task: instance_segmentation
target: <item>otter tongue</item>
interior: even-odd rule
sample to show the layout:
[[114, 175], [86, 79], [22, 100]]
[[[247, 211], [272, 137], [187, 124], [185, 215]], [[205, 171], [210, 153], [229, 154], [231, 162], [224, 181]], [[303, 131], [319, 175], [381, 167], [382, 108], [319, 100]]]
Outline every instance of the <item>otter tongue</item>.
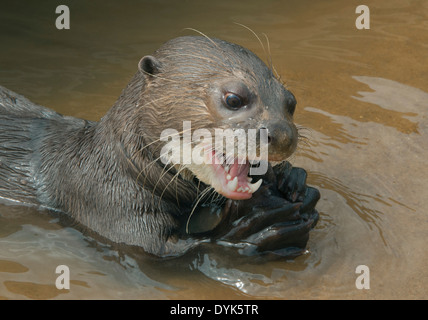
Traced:
[[238, 177], [238, 182], [243, 182], [247, 183], [247, 178], [249, 170], [249, 163], [246, 161], [238, 161], [238, 159], [235, 159], [233, 163], [233, 164], [230, 165], [229, 175], [233, 178], [234, 177]]
[[251, 198], [252, 194], [258, 189], [261, 184], [261, 180], [254, 184], [251, 184], [248, 175], [250, 166], [248, 161], [239, 161], [236, 158], [233, 163], [226, 166], [223, 184], [224, 188], [222, 194], [227, 197], [231, 199], [238, 200], [247, 199]]

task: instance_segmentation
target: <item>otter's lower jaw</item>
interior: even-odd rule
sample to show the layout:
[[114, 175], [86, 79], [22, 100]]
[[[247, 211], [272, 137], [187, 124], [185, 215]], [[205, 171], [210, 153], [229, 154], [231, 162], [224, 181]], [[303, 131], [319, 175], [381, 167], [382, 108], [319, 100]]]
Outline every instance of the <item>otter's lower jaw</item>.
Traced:
[[250, 163], [248, 159], [244, 159], [234, 158], [233, 161], [226, 161], [219, 159], [215, 151], [207, 156], [211, 158], [206, 160], [205, 164], [197, 165], [192, 165], [186, 166], [198, 179], [206, 184], [210, 185], [214, 188], [216, 192], [227, 198], [234, 200], [243, 200], [250, 199], [252, 196], [259, 188], [262, 183], [262, 178], [255, 183], [251, 183], [252, 178], [248, 176], [250, 168]]

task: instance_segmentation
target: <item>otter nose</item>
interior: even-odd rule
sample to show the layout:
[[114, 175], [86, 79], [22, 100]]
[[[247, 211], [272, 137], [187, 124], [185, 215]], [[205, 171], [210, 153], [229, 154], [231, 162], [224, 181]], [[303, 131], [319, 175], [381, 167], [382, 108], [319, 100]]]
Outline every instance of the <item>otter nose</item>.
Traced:
[[278, 150], [283, 149], [287, 149], [291, 147], [295, 143], [296, 135], [295, 131], [291, 125], [286, 121], [278, 121], [267, 126], [263, 126], [259, 129], [263, 130], [267, 130], [267, 141], [269, 146]]

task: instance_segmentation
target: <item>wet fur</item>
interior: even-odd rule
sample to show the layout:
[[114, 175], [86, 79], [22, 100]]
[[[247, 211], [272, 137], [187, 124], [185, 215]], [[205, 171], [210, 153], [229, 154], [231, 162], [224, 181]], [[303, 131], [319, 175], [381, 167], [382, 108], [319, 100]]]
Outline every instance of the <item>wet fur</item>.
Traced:
[[[192, 119], [192, 129], [212, 127], [219, 117], [203, 97], [210, 97], [210, 84], [217, 79], [242, 75], [252, 84], [269, 92], [268, 87], [276, 80], [270, 69], [260, 67], [259, 59], [251, 52], [239, 46], [218, 40], [214, 41], [196, 37], [181, 37], [156, 52], [157, 58], [164, 64], [150, 67], [168, 70], [167, 77], [157, 74], [146, 75], [141, 70], [137, 72], [109, 112], [98, 123], [62, 115], [31, 102], [25, 98], [0, 86], [0, 197], [43, 206], [67, 213], [78, 222], [112, 241], [141, 247], [147, 252], [162, 256], [177, 253], [173, 250], [183, 250], [183, 247], [170, 246], [168, 241], [182, 223], [182, 216], [188, 216], [202, 196], [216, 196], [183, 168], [166, 167], [159, 162], [160, 143], [158, 139], [163, 128], [181, 128], [183, 117]], [[257, 118], [251, 123], [247, 118], [248, 126], [257, 126]]]
[[[178, 224], [176, 217], [184, 212], [179, 210], [177, 201], [159, 201], [159, 195], [153, 194], [149, 183], [144, 190], [141, 183], [136, 182], [137, 175], [148, 162], [144, 157], [137, 157], [132, 161], [129, 155], [135, 152], [142, 143], [140, 136], [124, 131], [117, 133], [117, 126], [108, 115], [98, 123], [65, 116], [32, 103], [28, 100], [5, 88], [0, 87], [0, 197], [41, 206], [66, 212], [79, 222], [114, 242], [140, 246], [148, 252], [159, 254], [165, 254], [163, 246]], [[180, 186], [180, 200], [183, 207], [193, 201], [194, 194], [184, 190], [195, 190], [189, 183], [181, 181], [186, 187]], [[156, 182], [164, 169], [158, 165], [152, 165], [150, 170], [145, 171], [147, 180]], [[166, 174], [160, 182], [159, 192], [171, 181], [171, 174]], [[164, 198], [176, 199], [176, 192], [166, 192]], [[120, 99], [110, 113], [113, 120], [116, 109], [120, 107]], [[126, 90], [133, 90], [132, 85]], [[124, 93], [129, 96], [129, 92]]]

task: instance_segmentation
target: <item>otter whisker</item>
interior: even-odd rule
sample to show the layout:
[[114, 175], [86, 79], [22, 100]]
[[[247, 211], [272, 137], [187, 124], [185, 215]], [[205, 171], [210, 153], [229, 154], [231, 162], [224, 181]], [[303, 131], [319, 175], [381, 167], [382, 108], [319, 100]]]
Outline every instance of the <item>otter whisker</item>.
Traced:
[[272, 57], [270, 47], [270, 42], [268, 36], [264, 33], [261, 34], [265, 37], [265, 39], [267, 44], [268, 52], [268, 58], [269, 56], [268, 61], [269, 67], [272, 71], [273, 69]]
[[[181, 167], [171, 179], [165, 187], [160, 196], [159, 199], [158, 205], [160, 205], [162, 198], [168, 187], [175, 179], [177, 181], [179, 176], [181, 172], [181, 171], [185, 169], [184, 167]], [[176, 193], [177, 206], [178, 205], [179, 207], [178, 193]], [[172, 165], [171, 168], [173, 168]]]
[[256, 38], [260, 44], [266, 57], [268, 57], [268, 54], [263, 43], [260, 38], [255, 31], [254, 31], [249, 27], [243, 24], [237, 22], [233, 22], [236, 24], [246, 29], [252, 33]]
[[[163, 166], [161, 174], [158, 180], [153, 188], [152, 198], [153, 200], [154, 194], [154, 193], [158, 184], [165, 175], [166, 174], [174, 167], [171, 163], [167, 163], [169, 164], [169, 168], [167, 170], [167, 165]], [[147, 171], [149, 169], [160, 159], [165, 155], [161, 154], [160, 156], [150, 162], [145, 168], [141, 170], [137, 177], [137, 181], [139, 177], [143, 172], [146, 173]], [[170, 182], [167, 185], [162, 193], [163, 194], [166, 190], [169, 185], [174, 179], [174, 178], [178, 177], [181, 172], [184, 168], [183, 168], [178, 172], [177, 172]], [[145, 186], [146, 181], [148, 175], [146, 174], [143, 183], [143, 189]], [[185, 146], [191, 144], [192, 142], [189, 143], [184, 145]], [[188, 130], [184, 130], [181, 132], [185, 132]], [[178, 195], [177, 198], [178, 200]]]
[[[133, 155], [131, 155], [131, 159], [135, 157], [138, 153], [140, 153], [145, 149], [150, 146], [154, 144], [154, 143], [161, 142], [160, 138], [158, 138], [150, 143], [135, 151]], [[191, 129], [187, 129], [170, 135], [171, 137], [178, 136], [179, 136], [184, 133], [189, 131]], [[156, 161], [160, 159], [162, 155], [161, 154], [159, 158], [154, 161]], [[158, 150], [157, 148], [156, 150]]]
[[[197, 191], [197, 193], [196, 197], [198, 197], [200, 190], [200, 186], [201, 182], [202, 181], [198, 180]], [[177, 189], [176, 190], [177, 192]]]
[[220, 49], [216, 43], [210, 38], [207, 35], [196, 29], [188, 27], [187, 27], [182, 30], [189, 30], [197, 33], [201, 35], [211, 42], [216, 47], [218, 48], [216, 49]]
[[160, 75], [150, 73], [144, 70], [139, 70], [143, 73], [148, 76], [163, 80], [164, 80], [171, 82], [180, 83], [182, 82], [171, 79], [165, 78], [167, 77], [159, 76]]
[[270, 46], [270, 42], [268, 37], [264, 32], [263, 34], [266, 40], [268, 48], [269, 56], [269, 60], [270, 68], [275, 75], [278, 81], [279, 81], [284, 85], [286, 84], [281, 80], [281, 76], [277, 71], [273, 64], [272, 56]]
[[[165, 56], [168, 57], [175, 57], [179, 56], [186, 57], [190, 57], [206, 61], [211, 62], [216, 62], [216, 61], [209, 57], [205, 56], [192, 54], [186, 53], [178, 53], [174, 54], [170, 54]], [[191, 64], [189, 63], [188, 63], [189, 65]], [[208, 69], [207, 67], [206, 69]]]
[[309, 137], [306, 136], [300, 133], [302, 132], [299, 131], [304, 130], [308, 130], [311, 134], [312, 132], [313, 131], [308, 128], [300, 127], [302, 128], [298, 129], [298, 144], [303, 144], [303, 146], [308, 148], [309, 150], [313, 152], [312, 147], [312, 143], [311, 145]]
[[215, 198], [213, 200], [210, 204], [211, 206], [211, 204], [215, 204], [219, 206], [221, 206], [226, 202], [226, 198], [220, 194], [216, 192]]
[[[160, 156], [156, 158], [151, 160], [148, 164], [143, 167], [145, 168], [140, 169], [140, 170], [135, 180], [136, 184], [142, 174], [145, 173], [147, 173], [148, 168], [149, 169], [161, 159], [163, 155], [161, 154]], [[146, 174], [142, 186], [144, 189], [146, 181], [148, 175]], [[157, 152], [160, 147], [161, 146], [156, 146], [158, 147], [154, 150], [152, 151]]]
[[[171, 181], [175, 180], [176, 184], [175, 185], [175, 192], [176, 200], [179, 207], [178, 192], [178, 175], [182, 173], [181, 172], [185, 170], [187, 168], [184, 166], [180, 166], [178, 171], [177, 172], [176, 177], [175, 175]], [[199, 194], [199, 183], [198, 186], [197, 194]]]
[[217, 202], [220, 198], [222, 201], [220, 202], [222, 202], [226, 199], [223, 196], [214, 190], [214, 191], [208, 199], [212, 199], [208, 202], [204, 202], [205, 205], [217, 204]]
[[272, 67], [277, 79], [283, 86], [287, 88], [287, 84], [282, 80], [282, 76], [281, 76], [273, 65], [272, 66]]
[[[132, 159], [139, 153], [141, 153], [145, 149], [153, 144], [157, 142], [158, 142], [162, 141], [159, 139], [161, 138], [157, 139], [151, 142], [136, 150], [135, 151], [130, 157]], [[137, 135], [137, 134], [132, 132], [128, 132], [128, 133], [135, 134], [138, 136], [143, 136], [141, 135]]]
[[212, 187], [207, 187], [206, 189], [202, 191], [200, 196], [197, 200], [187, 220], [186, 225], [186, 233], [189, 234], [189, 223], [192, 216], [199, 203], [206, 194], [215, 189]]
[[[137, 176], [136, 180], [138, 180], [142, 173], [145, 172], [153, 166], [156, 162], [164, 156], [162, 153], [160, 156], [155, 159], [152, 160], [145, 168], [141, 170]], [[131, 159], [135, 157], [138, 153], [142, 152], [145, 148], [157, 142], [161, 141], [160, 138], [156, 140], [147, 145], [146, 145], [138, 150], [136, 150], [134, 154], [131, 157]], [[190, 131], [192, 129], [183, 129], [182, 131], [175, 133], [172, 135], [170, 136], [180, 136], [185, 133]], [[193, 143], [191, 140], [188, 144], [183, 145], [183, 147]], [[158, 146], [159, 149], [162, 146]], [[158, 149], [157, 149], [153, 151], [158, 151]], [[145, 184], [146, 183], [142, 184], [145, 185]]]
[[134, 110], [134, 113], [138, 111], [138, 109], [139, 108], [143, 108], [151, 104], [155, 104], [156, 102], [166, 100], [171, 98], [167, 96], [163, 96], [165, 97], [156, 98], [158, 99], [153, 99], [141, 105], [137, 105], [137, 107], [139, 107]]
[[[164, 176], [173, 168], [174, 168], [173, 166], [169, 166], [169, 167], [167, 170], [166, 167], [167, 166], [163, 167], [161, 174], [158, 179], [156, 183], [153, 188], [152, 197], [152, 202], [154, 197], [154, 196], [157, 186]], [[175, 176], [171, 179], [171, 180], [166, 186], [164, 189], [164, 190], [161, 195], [161, 197], [169, 185], [171, 183]]]

